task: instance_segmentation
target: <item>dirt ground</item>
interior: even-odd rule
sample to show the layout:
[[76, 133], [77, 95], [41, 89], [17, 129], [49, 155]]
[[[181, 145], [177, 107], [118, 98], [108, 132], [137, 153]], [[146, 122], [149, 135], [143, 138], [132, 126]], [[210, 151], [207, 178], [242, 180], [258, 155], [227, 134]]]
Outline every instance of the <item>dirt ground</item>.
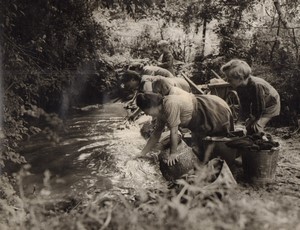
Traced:
[[[245, 182], [241, 176], [241, 174], [235, 175], [238, 183], [238, 186], [233, 195], [242, 202], [246, 200], [246, 202], [252, 204], [253, 213], [256, 207], [262, 215], [260, 217], [267, 220], [273, 220], [274, 226], [252, 226], [253, 228], [260, 229], [300, 229], [300, 151], [300, 134], [296, 134], [292, 136], [288, 136], [288, 128], [282, 128], [276, 129], [271, 127], [268, 131], [273, 134], [274, 139], [280, 143], [280, 149], [279, 156], [274, 183], [261, 187], [251, 185]], [[266, 220], [267, 225], [271, 225]], [[262, 213], [261, 210], [265, 210]]]

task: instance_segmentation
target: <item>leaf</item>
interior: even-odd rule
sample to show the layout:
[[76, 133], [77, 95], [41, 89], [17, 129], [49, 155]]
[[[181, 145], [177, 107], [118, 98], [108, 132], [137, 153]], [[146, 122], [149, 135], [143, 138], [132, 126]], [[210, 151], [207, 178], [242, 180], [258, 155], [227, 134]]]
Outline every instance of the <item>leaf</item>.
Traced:
[[16, 4], [13, 4], [14, 9], [17, 10], [18, 8]]

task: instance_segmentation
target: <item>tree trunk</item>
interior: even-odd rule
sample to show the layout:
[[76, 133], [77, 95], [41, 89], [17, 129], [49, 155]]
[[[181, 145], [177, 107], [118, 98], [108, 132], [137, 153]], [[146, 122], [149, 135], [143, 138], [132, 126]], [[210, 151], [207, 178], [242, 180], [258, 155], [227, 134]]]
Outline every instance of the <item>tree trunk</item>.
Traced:
[[201, 53], [203, 57], [205, 53], [205, 46], [206, 38], [207, 22], [206, 18], [204, 18], [203, 23], [202, 38], [202, 49]]
[[279, 18], [283, 25], [285, 29], [288, 29], [288, 23], [283, 16], [280, 3], [279, 0], [275, 0], [273, 1], [277, 12], [279, 16]]
[[295, 30], [296, 29], [292, 28], [293, 40], [293, 42], [295, 46], [296, 58], [298, 62], [299, 60], [299, 47], [297, 42], [297, 38], [295, 32]]
[[[293, 44], [294, 43], [296, 55], [297, 60], [299, 60], [299, 47], [297, 43], [297, 39], [295, 33], [294, 28], [290, 28], [289, 25], [288, 21], [284, 18], [283, 14], [281, 9], [280, 0], [273, 0], [277, 13], [278, 13], [279, 19], [282, 23], [284, 27], [284, 28], [288, 30], [288, 33], [292, 39]], [[292, 33], [290, 33], [289, 29], [292, 29]]]
[[278, 19], [278, 23], [277, 34], [276, 39], [272, 47], [270, 55], [270, 60], [272, 63], [273, 57], [273, 56], [275, 49], [279, 44], [278, 38], [279, 38], [280, 31], [280, 27], [281, 21], [282, 20]]

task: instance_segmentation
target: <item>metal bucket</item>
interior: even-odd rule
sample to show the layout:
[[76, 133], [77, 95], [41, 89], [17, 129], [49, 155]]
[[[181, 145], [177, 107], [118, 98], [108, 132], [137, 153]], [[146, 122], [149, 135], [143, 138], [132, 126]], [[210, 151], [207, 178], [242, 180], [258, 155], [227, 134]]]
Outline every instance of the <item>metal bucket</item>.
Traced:
[[258, 185], [264, 185], [268, 183], [272, 183], [275, 177], [275, 175], [277, 164], [279, 152], [279, 148], [277, 147], [275, 148], [270, 149], [272, 150], [262, 150], [256, 151], [248, 150], [244, 150], [241, 152], [242, 158], [242, 163], [245, 177], [252, 183]]

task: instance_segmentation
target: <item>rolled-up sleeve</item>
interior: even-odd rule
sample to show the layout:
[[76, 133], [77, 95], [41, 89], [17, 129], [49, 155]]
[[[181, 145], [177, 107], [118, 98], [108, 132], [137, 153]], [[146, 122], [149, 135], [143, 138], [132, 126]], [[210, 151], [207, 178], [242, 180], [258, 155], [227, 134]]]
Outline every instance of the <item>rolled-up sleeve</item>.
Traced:
[[180, 117], [180, 107], [178, 103], [175, 102], [177, 101], [167, 100], [164, 104], [164, 111], [166, 119], [167, 126], [170, 128], [177, 126], [179, 126], [181, 122]]

